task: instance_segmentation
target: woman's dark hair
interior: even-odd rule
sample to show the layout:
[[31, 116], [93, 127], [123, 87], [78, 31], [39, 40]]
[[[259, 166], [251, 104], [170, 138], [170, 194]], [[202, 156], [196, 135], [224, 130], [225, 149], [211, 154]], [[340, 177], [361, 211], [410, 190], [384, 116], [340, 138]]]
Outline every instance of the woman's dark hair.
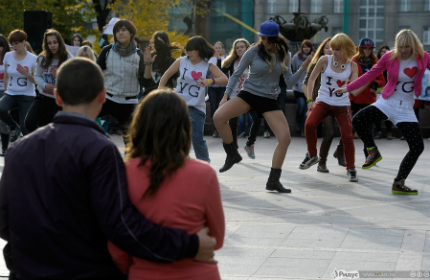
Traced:
[[[288, 68], [287, 63], [289, 55], [289, 47], [287, 42], [285, 38], [279, 35], [276, 37], [266, 37], [268, 38], [268, 42], [272, 44], [277, 48], [281, 66], [285, 72]], [[265, 48], [261, 40], [261, 36], [260, 35], [260, 40], [257, 45], [258, 49], [258, 55], [270, 65], [269, 73], [270, 72], [274, 69], [274, 68], [276, 64], [276, 56]]]
[[382, 44], [378, 50], [377, 55], [378, 60], [379, 59], [381, 59], [382, 55], [381, 56], [382, 50], [386, 49], [386, 50], [390, 51], [390, 49], [388, 45], [384, 44], [383, 45]]
[[27, 35], [25, 31], [17, 29], [16, 29], [9, 33], [8, 41], [11, 43], [20, 42], [27, 40]]
[[373, 52], [373, 48], [372, 51], [372, 52], [369, 57], [370, 59], [369, 61], [366, 59], [365, 54], [363, 50], [364, 47], [358, 47], [358, 52], [355, 54], [353, 58], [356, 58], [357, 60], [360, 64], [372, 66], [378, 62], [378, 58], [376, 56]]
[[153, 195], [157, 191], [164, 179], [172, 175], [178, 168], [182, 166], [185, 160], [188, 156], [191, 144], [191, 123], [188, 111], [188, 107], [184, 99], [172, 90], [166, 88], [153, 91], [144, 98], [137, 106], [134, 112], [127, 136], [129, 142], [126, 149], [126, 161], [135, 158], [140, 158], [140, 167], [149, 162], [149, 187], [144, 195]]
[[314, 48], [312, 42], [310, 40], [304, 39], [306, 40], [303, 40], [301, 44], [300, 51], [297, 52], [298, 58], [299, 56], [300, 60], [302, 60], [303, 54], [303, 50], [304, 46], [306, 46], [310, 48], [311, 49], [309, 54], [314, 51]]
[[8, 42], [5, 36], [1, 34], [0, 35], [0, 47], [3, 47], [3, 50], [1, 54], [0, 52], [0, 62], [3, 63], [3, 60], [6, 53], [10, 51], [10, 47]]
[[160, 73], [164, 73], [172, 64], [172, 52], [177, 51], [183, 51], [179, 43], [170, 43], [170, 41], [167, 32], [159, 30], [154, 33], [149, 43], [149, 45], [153, 47], [151, 52], [153, 56], [157, 54], [157, 56], [154, 62], [153, 69], [159, 69]]
[[39, 55], [38, 57], [42, 57], [42, 59], [41, 66], [46, 68], [50, 66], [52, 62], [54, 56], [49, 47], [48, 44], [47, 39], [48, 41], [48, 36], [55, 36], [58, 42], [59, 46], [58, 52], [59, 58], [59, 62], [58, 67], [64, 62], [68, 59], [68, 52], [63, 39], [61, 35], [57, 30], [53, 29], [48, 29], [44, 34], [43, 42], [42, 46], [43, 50]]
[[120, 19], [115, 23], [113, 27], [113, 31], [114, 41], [117, 42], [118, 42], [117, 37], [116, 39], [116, 34], [121, 28], [125, 26], [125, 27], [129, 32], [131, 36], [130, 41], [131, 42], [134, 38], [136, 34], [136, 28], [135, 26], [130, 20], [126, 19]]
[[200, 36], [194, 36], [188, 40], [184, 48], [187, 52], [190, 51], [195, 50], [199, 51], [199, 57], [204, 60], [208, 60], [212, 57], [213, 57], [215, 52], [215, 48], [210, 44], [208, 43], [206, 39]]
[[72, 40], [71, 44], [74, 45], [73, 41], [74, 41], [75, 38], [78, 38], [80, 43], [79, 47], [80, 46], [81, 48], [83, 41], [83, 39], [81, 35], [77, 33], [72, 36]]

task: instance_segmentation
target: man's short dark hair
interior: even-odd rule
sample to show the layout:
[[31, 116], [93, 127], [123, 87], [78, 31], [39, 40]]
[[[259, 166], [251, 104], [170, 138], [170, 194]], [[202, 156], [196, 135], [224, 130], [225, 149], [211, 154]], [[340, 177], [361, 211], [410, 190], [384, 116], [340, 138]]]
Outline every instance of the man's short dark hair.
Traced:
[[86, 58], [77, 57], [69, 60], [63, 63], [58, 70], [56, 84], [57, 82], [57, 91], [65, 105], [72, 105], [87, 104], [92, 102], [103, 89], [104, 85], [104, 77], [101, 68], [94, 62]]

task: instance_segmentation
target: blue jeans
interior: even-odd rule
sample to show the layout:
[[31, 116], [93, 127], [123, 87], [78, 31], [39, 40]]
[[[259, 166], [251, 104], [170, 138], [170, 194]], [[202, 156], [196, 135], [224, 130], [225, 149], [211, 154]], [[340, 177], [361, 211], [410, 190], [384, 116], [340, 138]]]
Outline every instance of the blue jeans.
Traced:
[[206, 141], [204, 138], [204, 126], [206, 117], [205, 113], [195, 108], [190, 106], [188, 109], [192, 124], [192, 142], [194, 151], [197, 159], [206, 161], [210, 163], [208, 148]]
[[[307, 106], [306, 99], [303, 97], [302, 96], [298, 97], [299, 93], [300, 92], [295, 92], [296, 100], [297, 104], [296, 113], [296, 121], [300, 126], [300, 131], [304, 131], [304, 125], [306, 121], [307, 115], [306, 117], [307, 110]], [[302, 95], [303, 95], [303, 93], [299, 94]]]

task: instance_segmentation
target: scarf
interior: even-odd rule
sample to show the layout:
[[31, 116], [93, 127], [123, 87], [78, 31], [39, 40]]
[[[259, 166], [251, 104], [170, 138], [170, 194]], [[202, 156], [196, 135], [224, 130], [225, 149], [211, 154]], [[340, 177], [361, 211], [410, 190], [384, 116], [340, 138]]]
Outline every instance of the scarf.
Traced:
[[362, 69], [363, 73], [364, 74], [369, 71], [372, 67], [371, 63], [371, 59], [369, 56], [366, 60], [366, 62], [365, 64], [362, 58], [359, 59], [359, 63]]
[[134, 53], [136, 50], [136, 44], [134, 41], [130, 41], [132, 42], [126, 47], [122, 47], [117, 41], [114, 45], [114, 48], [118, 53], [121, 57], [125, 57], [130, 55]]

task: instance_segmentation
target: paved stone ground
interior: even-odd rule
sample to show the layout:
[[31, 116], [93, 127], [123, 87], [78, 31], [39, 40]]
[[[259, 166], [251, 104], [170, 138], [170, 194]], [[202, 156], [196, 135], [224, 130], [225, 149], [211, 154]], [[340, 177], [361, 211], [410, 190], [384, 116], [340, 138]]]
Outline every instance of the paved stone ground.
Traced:
[[[236, 280], [277, 279], [332, 279], [331, 274], [335, 269], [350, 271], [430, 271], [430, 208], [429, 204], [430, 156], [429, 149], [425, 150], [407, 181], [408, 185], [421, 191], [418, 196], [400, 196], [391, 194], [391, 186], [401, 160], [408, 150], [406, 141], [397, 140], [376, 140], [384, 160], [370, 170], [358, 169], [359, 183], [348, 182], [345, 168], [338, 166], [332, 154], [337, 143], [332, 143], [328, 164], [329, 174], [318, 173], [315, 166], [303, 171], [298, 168], [305, 155], [306, 147], [304, 138], [293, 138], [285, 161], [281, 180], [285, 187], [292, 188], [292, 194], [279, 194], [265, 191], [265, 185], [271, 165], [271, 159], [277, 140], [273, 137], [269, 139], [259, 138], [255, 147], [256, 160], [249, 159], [243, 150], [244, 139], [240, 139], [240, 152], [245, 159], [226, 173], [218, 174], [226, 219], [226, 232], [224, 246], [216, 254], [222, 279]], [[217, 170], [222, 166], [225, 156], [219, 139], [207, 137], [213, 167]], [[363, 143], [355, 139], [357, 167], [364, 163]], [[122, 142], [120, 137], [114, 135], [113, 139], [121, 149]], [[0, 267], [0, 275], [4, 277], [8, 273]], [[430, 142], [424, 140], [427, 147]]]

